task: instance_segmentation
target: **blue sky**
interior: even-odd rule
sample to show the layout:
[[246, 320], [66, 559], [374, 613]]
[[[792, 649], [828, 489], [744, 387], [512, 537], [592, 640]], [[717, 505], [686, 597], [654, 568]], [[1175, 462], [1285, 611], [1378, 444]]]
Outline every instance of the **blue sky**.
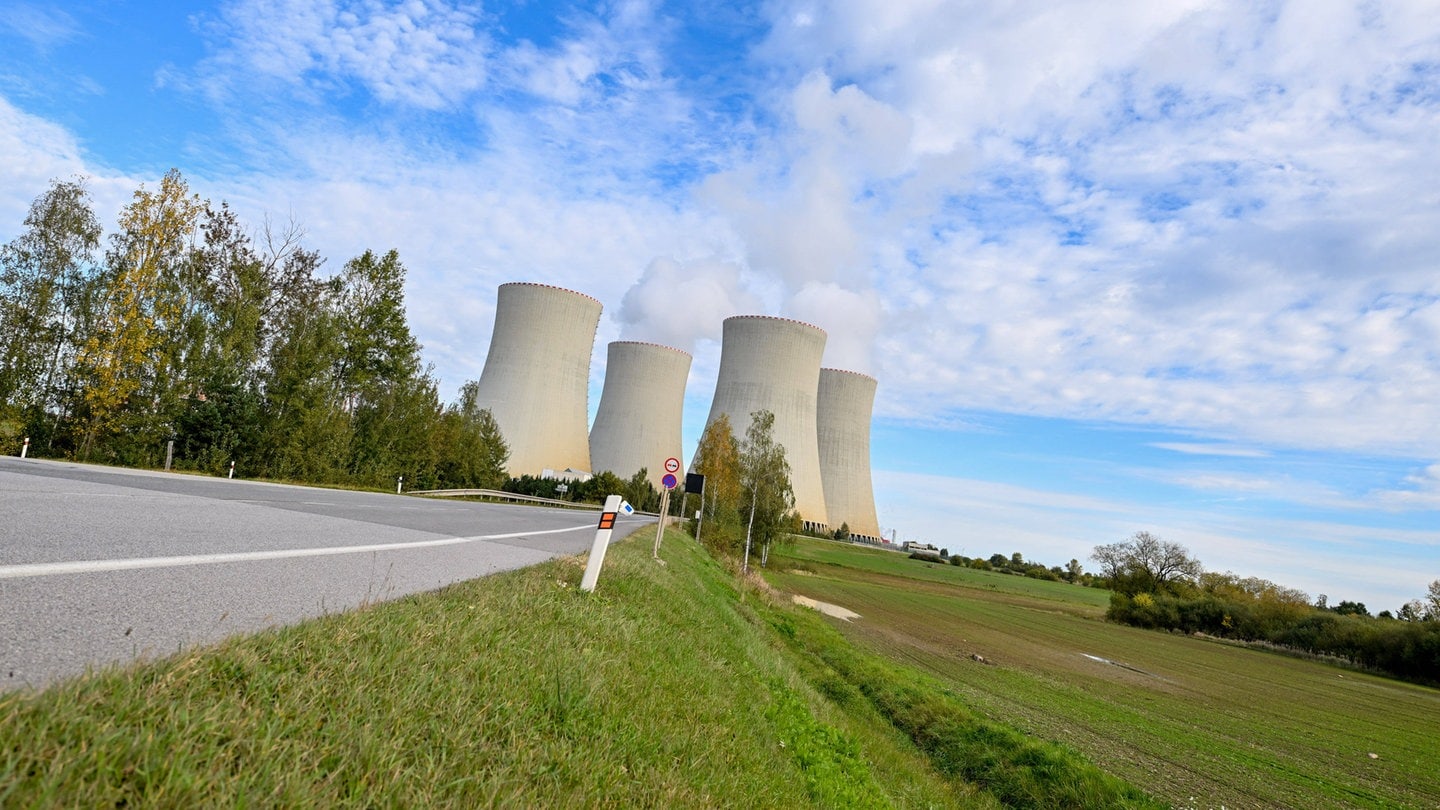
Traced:
[[1440, 575], [1440, 25], [1431, 2], [983, 2], [911, 0], [781, 0], [752, 4], [236, 0], [206, 4], [0, 1], [0, 242], [16, 235], [29, 202], [54, 178], [84, 174], [107, 224], [134, 190], [177, 166], [202, 196], [229, 201], [249, 223], [297, 221], [334, 269], [365, 249], [398, 249], [407, 267], [410, 320], [448, 395], [482, 369], [498, 283], [528, 279], [578, 289], [604, 302], [591, 390], [598, 397], [607, 342], [621, 337], [673, 344], [696, 354], [687, 399], [687, 443], [694, 445], [713, 390], [721, 322], [728, 314], [784, 314], [827, 329], [827, 365], [873, 373], [880, 381], [872, 448], [881, 525], [973, 556], [1016, 552], [1057, 565], [1142, 529], [1186, 545], [1207, 565], [1393, 611]]

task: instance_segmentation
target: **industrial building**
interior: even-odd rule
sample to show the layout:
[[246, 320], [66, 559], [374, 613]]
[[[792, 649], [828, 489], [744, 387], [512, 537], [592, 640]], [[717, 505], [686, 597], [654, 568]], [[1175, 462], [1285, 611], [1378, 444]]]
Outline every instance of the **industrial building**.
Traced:
[[510, 448], [509, 475], [543, 475], [546, 470], [591, 471], [588, 430], [588, 394], [590, 361], [602, 308], [601, 302], [589, 296], [554, 286], [532, 283], [506, 283], [499, 287], [494, 328], [484, 369], [478, 383], [477, 403], [491, 412]]
[[828, 517], [832, 530], [846, 524], [852, 537], [876, 543], [881, 542], [874, 498], [870, 462], [870, 432], [877, 381], [868, 375], [837, 369], [824, 368], [820, 370], [816, 419], [820, 469]]
[[659, 489], [665, 472], [663, 465], [667, 458], [682, 459], [682, 418], [685, 389], [692, 360], [691, 355], [681, 350], [656, 344], [630, 341], [616, 341], [608, 345], [605, 378], [596, 418], [589, 436], [591, 461], [596, 472], [609, 471], [627, 479], [643, 468], [647, 470], [649, 480]]
[[767, 410], [774, 414], [774, 439], [785, 448], [797, 510], [808, 529], [828, 530], [829, 524], [821, 475], [817, 437], [817, 400], [821, 362], [827, 334], [818, 327], [795, 320], [766, 316], [735, 316], [724, 320], [720, 365], [714, 397], [707, 424], [726, 413], [738, 440], [743, 440], [754, 411]]

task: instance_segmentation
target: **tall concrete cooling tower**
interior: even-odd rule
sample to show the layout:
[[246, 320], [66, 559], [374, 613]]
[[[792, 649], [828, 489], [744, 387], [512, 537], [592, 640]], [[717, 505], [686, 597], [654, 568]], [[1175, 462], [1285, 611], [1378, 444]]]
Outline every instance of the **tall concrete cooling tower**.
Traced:
[[816, 417], [820, 468], [829, 520], [832, 530], [846, 523], [852, 536], [876, 542], [881, 541], [874, 499], [870, 462], [870, 427], [877, 381], [870, 376], [848, 371], [825, 368], [820, 371]]
[[485, 366], [478, 384], [477, 404], [490, 410], [510, 448], [508, 471], [513, 477], [525, 474], [540, 475], [546, 469], [591, 471], [588, 436], [588, 389], [590, 360], [602, 307], [601, 302], [586, 295], [547, 285], [531, 283], [509, 283], [499, 286], [494, 329]]
[[682, 419], [684, 395], [692, 359], [690, 354], [675, 348], [642, 342], [618, 341], [609, 344], [604, 385], [595, 421], [590, 433], [591, 461], [596, 472], [607, 470], [627, 479], [643, 468], [647, 470], [649, 479], [658, 489], [665, 472], [663, 465], [667, 457], [682, 460]]
[[825, 497], [820, 471], [816, 421], [820, 365], [826, 341], [826, 333], [817, 327], [791, 319], [763, 316], [735, 316], [724, 320], [721, 361], [717, 385], [707, 424], [725, 413], [738, 440], [743, 441], [754, 411], [764, 409], [774, 413], [774, 439], [785, 447], [797, 509], [807, 527], [823, 530], [828, 526]]

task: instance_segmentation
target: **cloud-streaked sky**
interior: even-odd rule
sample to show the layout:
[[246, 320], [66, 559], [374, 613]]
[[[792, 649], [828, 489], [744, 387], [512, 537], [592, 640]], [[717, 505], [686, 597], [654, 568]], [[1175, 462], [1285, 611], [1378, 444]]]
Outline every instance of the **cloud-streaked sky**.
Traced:
[[687, 444], [697, 439], [713, 389], [721, 321], [729, 314], [773, 313], [817, 323], [830, 334], [825, 364], [872, 373], [880, 382], [872, 453], [882, 526], [974, 556], [1016, 552], [1056, 565], [1144, 528], [1187, 546], [1207, 565], [1393, 611], [1440, 575], [1440, 18], [1430, 0], [1233, 2], [800, 0], [731, 4], [244, 0], [178, 5], [109, 0], [48, 3], [0, 0], [0, 242], [18, 234], [27, 205], [55, 178], [84, 174], [107, 224], [133, 190], [177, 166], [202, 196], [227, 200], [252, 224], [295, 219], [334, 269], [365, 249], [398, 249], [407, 268], [410, 320], [448, 394], [481, 373], [498, 283], [526, 279], [578, 289], [605, 303], [592, 378], [593, 411], [608, 341], [622, 337], [673, 344], [696, 354], [687, 400]]

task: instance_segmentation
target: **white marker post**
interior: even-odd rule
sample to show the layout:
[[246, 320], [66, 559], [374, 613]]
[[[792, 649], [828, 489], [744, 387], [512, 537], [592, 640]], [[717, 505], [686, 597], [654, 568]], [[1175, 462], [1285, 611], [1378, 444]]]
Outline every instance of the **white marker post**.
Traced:
[[235, 461], [231, 460], [229, 467], [229, 471], [226, 479], [233, 479], [235, 467]]
[[24, 438], [20, 455], [20, 459], [25, 459], [28, 454], [28, 448], [30, 444], [30, 439], [28, 436]]
[[403, 474], [397, 478], [397, 485], [396, 494], [402, 494], [403, 486]]
[[580, 586], [583, 591], [591, 592], [595, 589], [616, 518], [621, 506], [622, 500], [620, 495], [609, 495], [605, 502], [584, 574]]

